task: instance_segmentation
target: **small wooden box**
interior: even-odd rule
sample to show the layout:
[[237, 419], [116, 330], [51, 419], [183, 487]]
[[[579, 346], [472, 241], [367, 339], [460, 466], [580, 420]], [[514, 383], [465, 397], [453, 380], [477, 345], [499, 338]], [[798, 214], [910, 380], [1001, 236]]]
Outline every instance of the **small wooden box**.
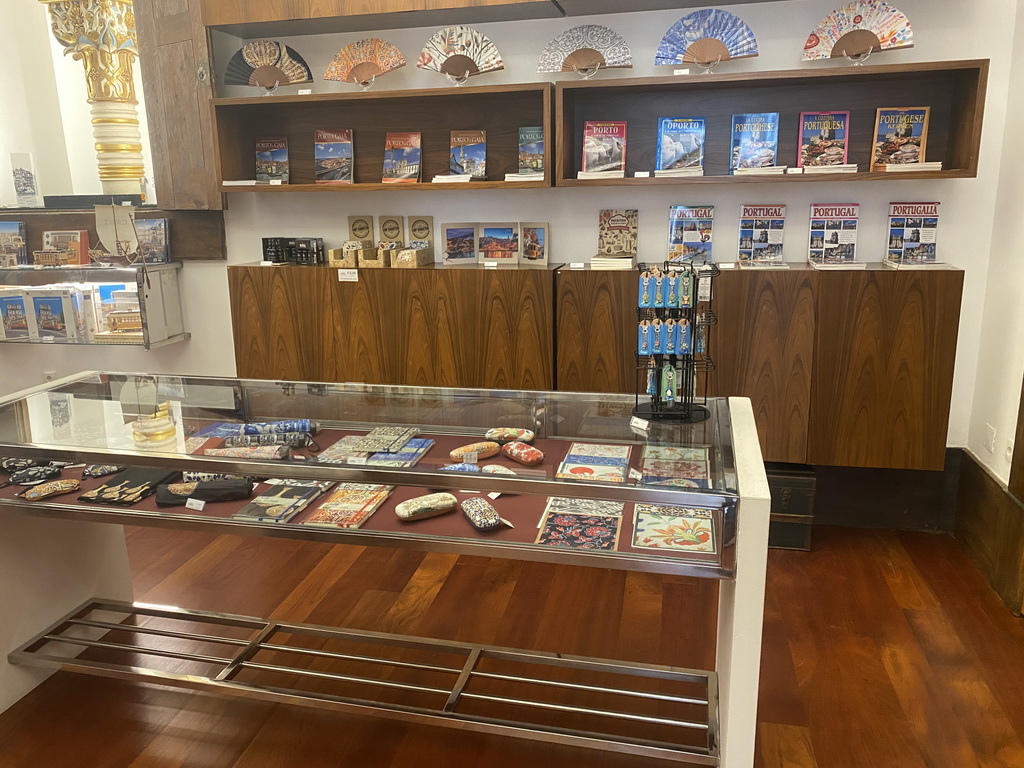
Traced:
[[329, 267], [344, 268], [357, 268], [357, 250], [347, 250], [343, 249], [330, 249], [327, 253]]
[[404, 249], [390, 251], [390, 266], [393, 268], [417, 268], [432, 264], [434, 259], [431, 251], [427, 249]]
[[362, 249], [351, 252], [357, 255], [358, 268], [387, 268], [389, 264], [388, 252], [386, 250], [370, 248], [372, 249]]

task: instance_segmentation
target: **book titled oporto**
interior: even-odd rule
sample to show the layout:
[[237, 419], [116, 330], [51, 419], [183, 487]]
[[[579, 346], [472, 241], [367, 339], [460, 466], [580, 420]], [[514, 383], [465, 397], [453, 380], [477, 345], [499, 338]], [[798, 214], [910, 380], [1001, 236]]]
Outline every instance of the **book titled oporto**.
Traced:
[[390, 132], [386, 134], [382, 183], [416, 183], [420, 180], [421, 158], [421, 134], [417, 132]]
[[745, 113], [732, 115], [731, 170], [776, 166], [778, 140], [779, 113]]
[[658, 130], [658, 149], [656, 170], [668, 170], [703, 166], [703, 154], [705, 134], [705, 120], [701, 118], [680, 117], [676, 118], [664, 117], [659, 119]]

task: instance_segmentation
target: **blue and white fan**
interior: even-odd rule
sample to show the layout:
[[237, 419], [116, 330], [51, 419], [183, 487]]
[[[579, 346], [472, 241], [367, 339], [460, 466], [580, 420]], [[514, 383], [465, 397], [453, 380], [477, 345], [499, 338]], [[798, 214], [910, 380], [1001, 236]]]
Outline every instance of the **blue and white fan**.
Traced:
[[667, 31], [658, 48], [655, 60], [655, 65], [673, 65], [683, 63], [694, 63], [703, 65], [739, 58], [754, 57], [758, 55], [757, 41], [750, 27], [736, 15], [720, 9], [706, 9], [693, 12], [683, 17]]

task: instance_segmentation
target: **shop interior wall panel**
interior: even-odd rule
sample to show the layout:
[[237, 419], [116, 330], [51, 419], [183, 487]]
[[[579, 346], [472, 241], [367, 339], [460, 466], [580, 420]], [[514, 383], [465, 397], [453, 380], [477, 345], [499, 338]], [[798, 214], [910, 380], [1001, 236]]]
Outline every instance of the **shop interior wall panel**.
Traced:
[[572, 270], [564, 267], [555, 273], [557, 339], [556, 344], [557, 389], [565, 391], [633, 393], [636, 385], [636, 309], [638, 284], [636, 271], [610, 271]]
[[1017, 500], [1024, 501], [1024, 385], [1022, 388], [1021, 403], [1019, 407], [1015, 435], [1014, 449], [1011, 462], [1009, 481], [1009, 491]]
[[960, 270], [887, 270], [880, 267], [857, 271], [834, 272], [819, 278], [808, 463], [849, 466], [939, 470], [943, 468], [964, 272]]
[[716, 368], [709, 375], [709, 391], [716, 396], [743, 396], [751, 399], [763, 454], [766, 461], [806, 463], [816, 323], [814, 298], [819, 275], [813, 270], [795, 265], [789, 270], [747, 271], [725, 270], [715, 281], [714, 310], [719, 322], [710, 329], [710, 352]]

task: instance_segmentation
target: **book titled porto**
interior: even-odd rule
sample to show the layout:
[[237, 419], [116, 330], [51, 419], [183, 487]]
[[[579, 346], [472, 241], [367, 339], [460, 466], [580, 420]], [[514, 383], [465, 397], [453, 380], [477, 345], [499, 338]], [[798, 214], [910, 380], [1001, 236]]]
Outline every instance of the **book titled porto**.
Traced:
[[263, 183], [287, 184], [289, 180], [289, 163], [287, 138], [263, 138], [255, 140], [256, 173], [256, 181]]
[[518, 156], [518, 170], [519, 174], [532, 173], [544, 173], [544, 159], [545, 143], [543, 127], [519, 127]]
[[669, 206], [669, 234], [668, 261], [675, 263], [691, 262], [696, 263], [708, 263], [712, 261], [712, 238], [714, 207], [709, 205], [699, 206], [683, 206]]
[[680, 117], [676, 118], [664, 117], [659, 119], [658, 132], [658, 151], [656, 169], [659, 171], [702, 167], [705, 136], [705, 118]]
[[584, 125], [582, 168], [583, 173], [606, 172], [625, 172], [627, 122], [600, 122], [586, 121]]
[[316, 130], [314, 148], [315, 183], [350, 184], [354, 181], [353, 167], [354, 163], [353, 133], [351, 129], [343, 130]]
[[388, 132], [386, 135], [382, 183], [415, 183], [419, 181], [421, 170], [421, 134], [417, 132]]
[[742, 205], [740, 215], [738, 262], [741, 267], [752, 266], [784, 266], [783, 255], [783, 244], [786, 209], [786, 205]]
[[797, 167], [811, 167], [847, 165], [848, 147], [847, 139], [849, 127], [849, 112], [802, 112], [800, 116], [800, 145], [798, 149]]
[[842, 268], [863, 267], [863, 262], [856, 261], [856, 248], [859, 204], [810, 204], [810, 222], [808, 260], [815, 268]]
[[919, 164], [925, 161], [930, 107], [913, 107], [911, 108], [881, 108], [877, 110], [871, 163], [870, 170], [886, 170], [886, 166]]
[[738, 170], [771, 167], [776, 165], [776, 160], [778, 141], [779, 113], [746, 113], [732, 115], [731, 163], [730, 167], [733, 172]]
[[453, 130], [450, 134], [450, 174], [455, 175], [468, 175], [474, 180], [486, 180], [486, 130]]
[[904, 202], [890, 203], [888, 225], [888, 241], [885, 262], [887, 266], [919, 266], [924, 267], [939, 264], [936, 251], [939, 202], [910, 203]]

